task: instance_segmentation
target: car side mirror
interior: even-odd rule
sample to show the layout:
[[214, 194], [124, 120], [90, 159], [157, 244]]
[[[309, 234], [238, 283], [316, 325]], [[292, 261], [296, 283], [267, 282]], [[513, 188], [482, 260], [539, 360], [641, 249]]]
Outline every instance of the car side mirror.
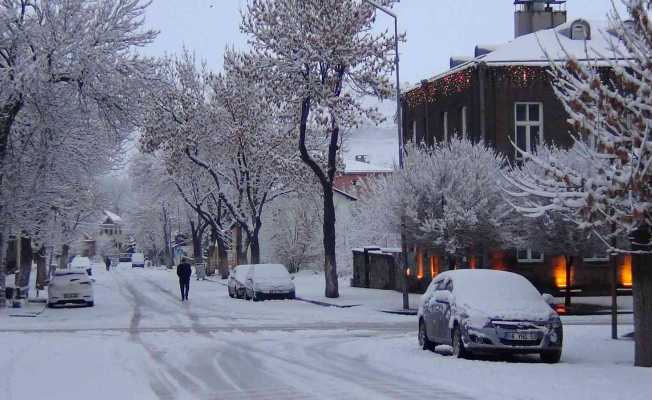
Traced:
[[542, 296], [543, 299], [548, 305], [553, 306], [555, 305], [555, 300], [553, 296], [547, 293], [542, 294]]
[[445, 290], [439, 290], [434, 293], [435, 298], [435, 301], [442, 303], [450, 304], [451, 303], [451, 299], [452, 297], [450, 292]]

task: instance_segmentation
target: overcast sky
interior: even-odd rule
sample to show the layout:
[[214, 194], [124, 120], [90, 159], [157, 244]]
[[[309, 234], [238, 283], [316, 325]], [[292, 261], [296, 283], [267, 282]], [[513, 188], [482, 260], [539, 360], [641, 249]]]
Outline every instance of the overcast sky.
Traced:
[[[402, 81], [414, 83], [446, 70], [450, 55], [472, 55], [475, 44], [490, 44], [506, 42], [513, 38], [513, 14], [514, 8], [512, 0], [403, 0], [395, 7], [399, 20], [399, 29], [407, 34], [407, 42], [401, 45], [401, 65]], [[161, 32], [155, 44], [146, 50], [148, 54], [157, 55], [179, 53], [184, 45], [195, 53], [198, 58], [206, 61], [213, 71], [221, 68], [223, 51], [228, 46], [246, 49], [246, 38], [239, 32], [240, 10], [246, 4], [246, 0], [154, 0], [147, 14], [147, 25]], [[567, 6], [569, 18], [604, 19], [611, 6], [611, 0], [569, 0]], [[377, 21], [378, 26], [391, 28], [392, 20], [380, 16]]]

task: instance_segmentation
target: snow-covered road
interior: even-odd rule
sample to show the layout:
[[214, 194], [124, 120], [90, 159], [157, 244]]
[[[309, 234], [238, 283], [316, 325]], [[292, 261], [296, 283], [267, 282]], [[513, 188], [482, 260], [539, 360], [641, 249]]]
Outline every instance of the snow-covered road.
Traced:
[[385, 314], [364, 307], [326, 308], [298, 301], [281, 301], [258, 303], [230, 299], [224, 286], [216, 282], [191, 282], [190, 303], [180, 303], [174, 273], [162, 270], [126, 270], [97, 273], [96, 308], [47, 309], [37, 318], [10, 318], [0, 313], [0, 399], [242, 399], [536, 399], [563, 398], [570, 393], [577, 399], [648, 398], [652, 372], [631, 367], [632, 342], [605, 340], [608, 327], [572, 326], [567, 328], [567, 343], [562, 364], [552, 366], [520, 359], [511, 361], [455, 360], [445, 355], [421, 351], [416, 346], [414, 317]]

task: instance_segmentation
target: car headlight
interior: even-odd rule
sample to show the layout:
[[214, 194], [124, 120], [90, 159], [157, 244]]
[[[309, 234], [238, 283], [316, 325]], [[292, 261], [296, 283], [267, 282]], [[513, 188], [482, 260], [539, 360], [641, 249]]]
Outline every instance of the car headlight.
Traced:
[[553, 329], [560, 328], [562, 325], [560, 318], [557, 316], [553, 317], [549, 320], [549, 327]]

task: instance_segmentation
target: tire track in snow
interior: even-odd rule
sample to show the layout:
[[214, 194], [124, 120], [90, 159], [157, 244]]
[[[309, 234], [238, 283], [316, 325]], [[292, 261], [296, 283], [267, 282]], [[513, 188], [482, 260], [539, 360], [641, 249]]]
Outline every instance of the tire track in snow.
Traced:
[[[202, 388], [189, 376], [184, 372], [166, 360], [163, 353], [147, 343], [143, 340], [140, 334], [139, 326], [142, 319], [142, 313], [141, 308], [143, 304], [150, 303], [142, 293], [126, 280], [122, 280], [123, 285], [119, 285], [120, 292], [134, 305], [134, 308], [130, 322], [130, 339], [137, 343], [145, 350], [149, 357], [154, 362], [154, 367], [159, 369], [158, 373], [150, 371], [150, 387], [159, 399], [164, 400], [178, 398], [178, 392], [177, 387], [171, 382], [176, 381], [179, 387], [187, 388], [192, 392], [200, 392]], [[123, 292], [125, 288], [127, 293]]]

